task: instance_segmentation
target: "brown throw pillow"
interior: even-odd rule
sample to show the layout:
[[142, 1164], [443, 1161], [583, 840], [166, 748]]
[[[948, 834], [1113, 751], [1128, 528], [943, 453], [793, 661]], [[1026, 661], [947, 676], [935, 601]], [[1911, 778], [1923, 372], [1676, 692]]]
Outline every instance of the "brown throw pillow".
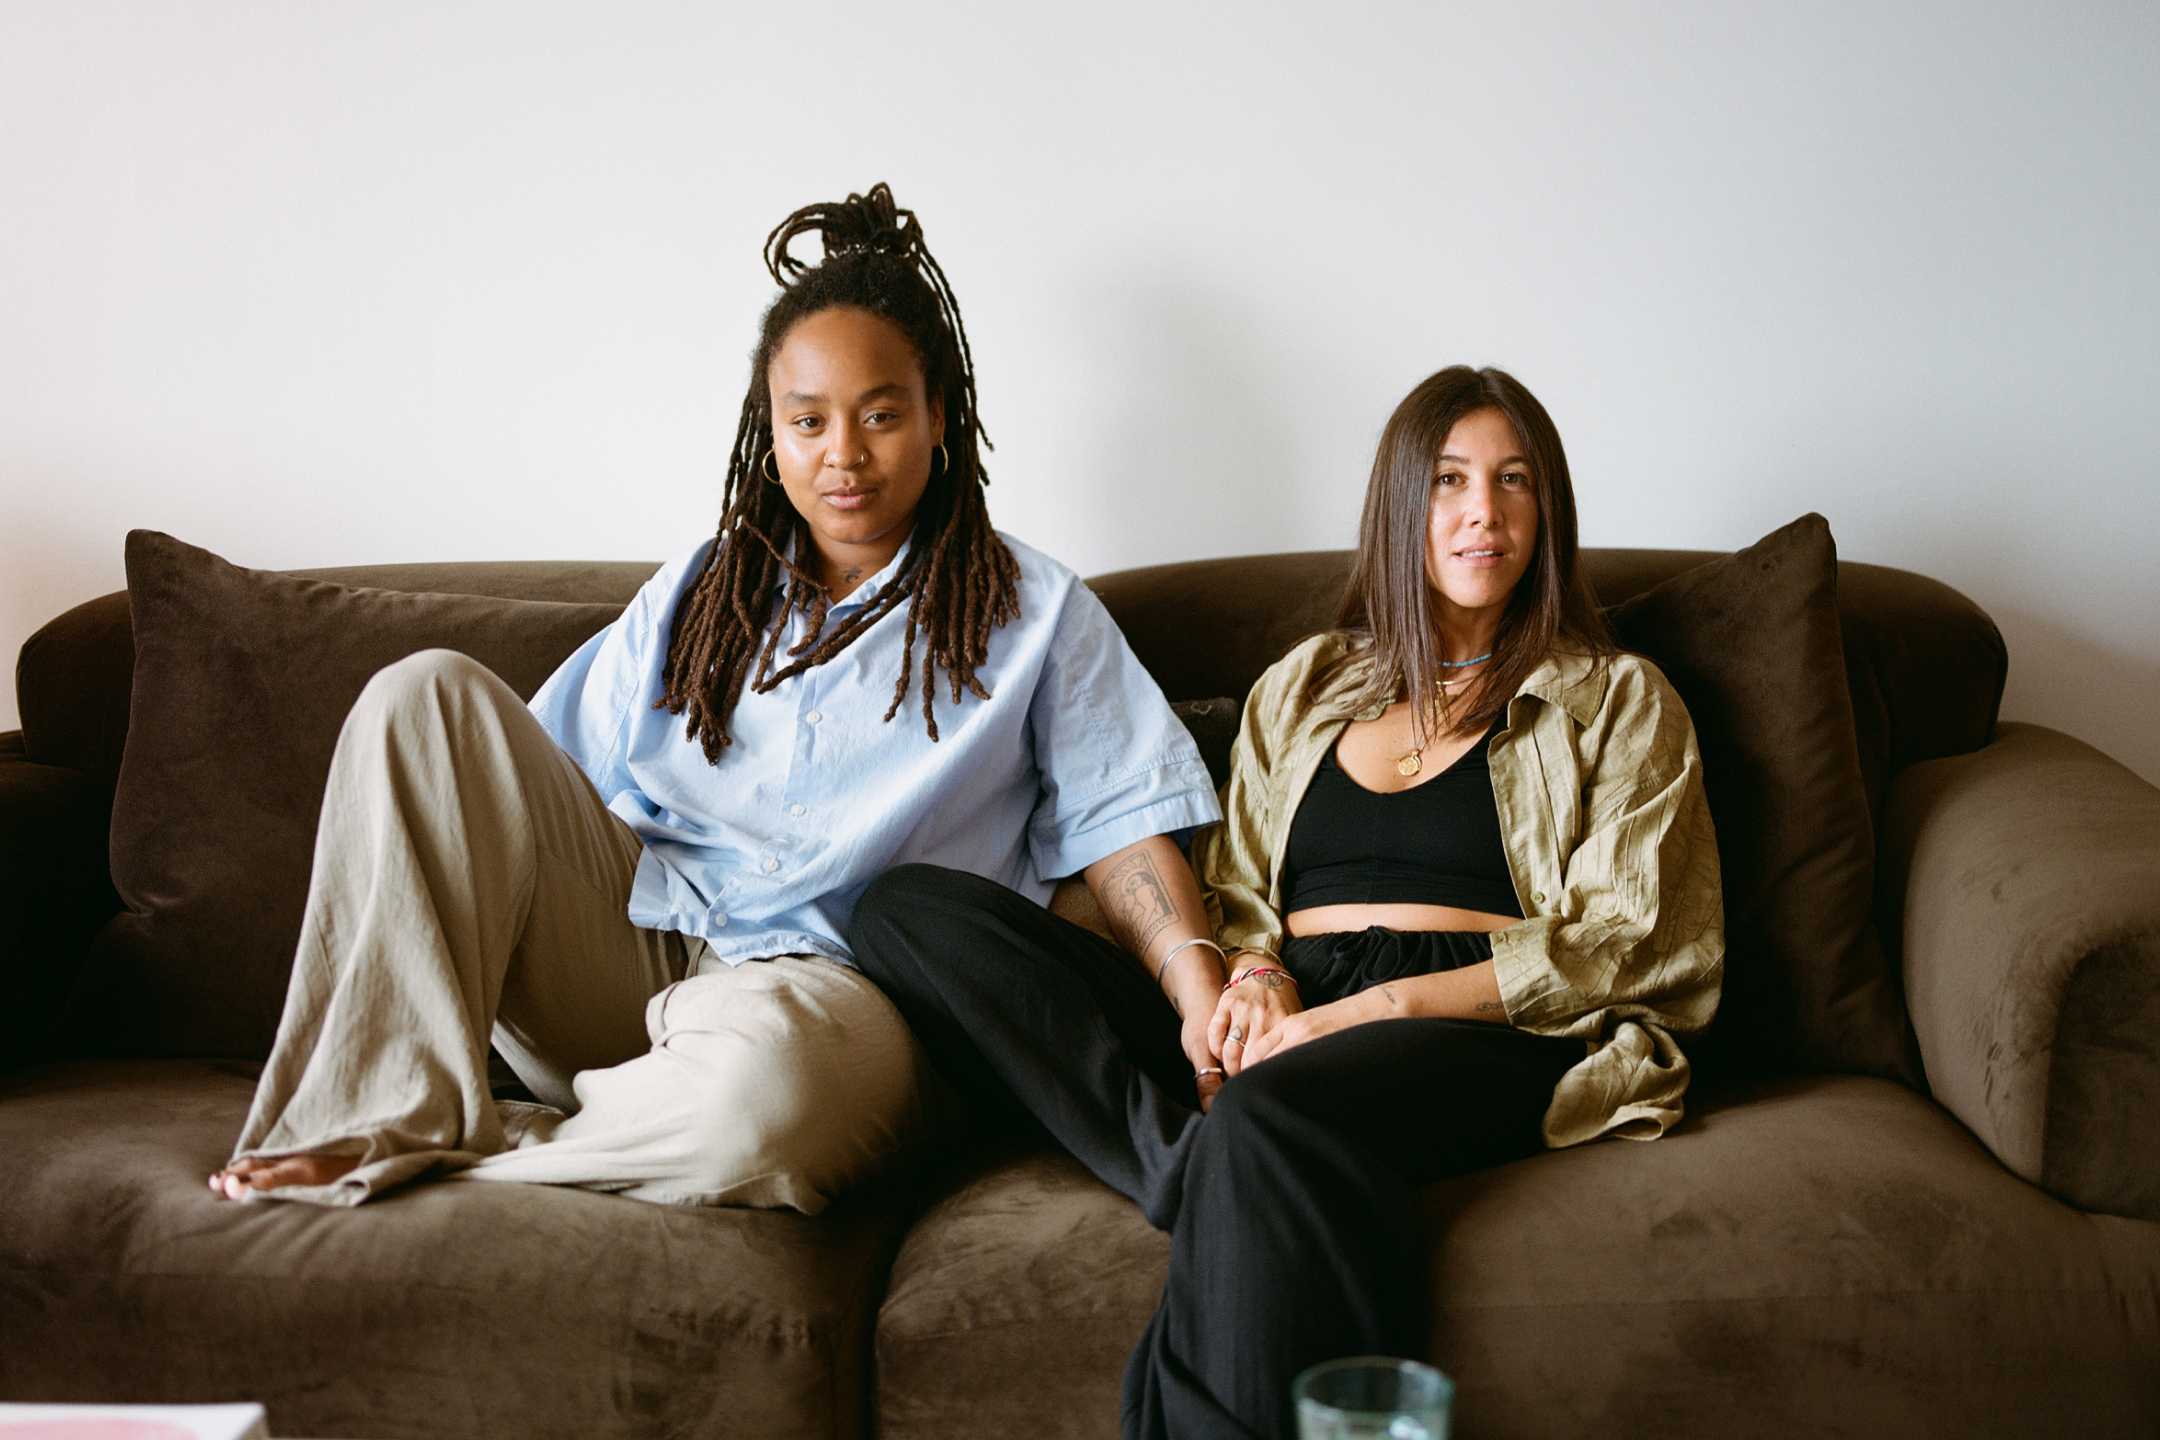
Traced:
[[99, 936], [95, 969], [100, 983], [129, 991], [148, 1032], [111, 1037], [116, 1047], [139, 1053], [266, 1056], [281, 1012], [310, 873], [315, 830], [330, 759], [345, 715], [371, 674], [410, 653], [436, 647], [459, 650], [482, 662], [527, 698], [577, 646], [620, 613], [620, 607], [355, 588], [239, 567], [162, 533], [131, 531], [125, 553], [136, 650], [129, 727], [114, 800], [110, 853], [113, 881], [127, 909]]
[[1608, 614], [1621, 644], [1656, 661], [1688, 706], [1698, 737], [1723, 870], [1728, 949], [1720, 1010], [1708, 1035], [1685, 1046], [1706, 1073], [1792, 1068], [1856, 1071], [1918, 1082], [1903, 997], [1891, 974], [1871, 920], [1875, 846], [1858, 751], [1839, 623], [1835, 545], [1824, 517], [1810, 513], [1737, 553], [1711, 560], [1613, 608]]

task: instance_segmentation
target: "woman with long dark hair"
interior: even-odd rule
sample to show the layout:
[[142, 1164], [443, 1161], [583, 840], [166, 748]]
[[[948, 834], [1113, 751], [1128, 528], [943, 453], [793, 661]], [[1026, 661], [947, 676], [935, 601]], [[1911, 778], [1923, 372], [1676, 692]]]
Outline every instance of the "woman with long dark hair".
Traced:
[[[417, 1174], [575, 1185], [674, 1204], [733, 1203], [815, 1210], [897, 1148], [919, 1121], [919, 1052], [891, 1004], [850, 965], [843, 931], [860, 890], [889, 865], [918, 860], [958, 868], [1039, 904], [1059, 877], [1084, 873], [1145, 957], [1156, 896], [1193, 889], [1170, 833], [1220, 816], [1198, 752], [1091, 593], [1064, 566], [990, 528], [973, 362], [956, 300], [916, 218], [882, 187], [792, 214], [767, 238], [765, 264], [781, 288], [759, 329], [715, 533], [657, 572], [618, 619], [567, 660], [527, 706], [478, 664], [445, 650], [409, 657], [372, 679], [346, 722], [329, 777], [302, 936], [279, 1035], [233, 1161], [209, 1180], [217, 1194], [354, 1204]], [[490, 1039], [538, 1102], [495, 1103], [486, 1074]], [[806, 236], [824, 244], [814, 266], [790, 252]]]
[[1172, 1236], [1169, 1282], [1126, 1373], [1124, 1432], [1130, 1437], [1271, 1436], [1290, 1433], [1289, 1381], [1313, 1361], [1359, 1353], [1423, 1354], [1430, 1290], [1415, 1195], [1425, 1181], [1605, 1135], [1652, 1139], [1680, 1118], [1689, 1069], [1676, 1037], [1706, 1027], [1716, 1007], [1724, 946], [1718, 864], [1693, 731], [1683, 705], [1652, 663], [1615, 650], [1579, 568], [1572, 484], [1556, 427], [1530, 392], [1504, 372], [1454, 367], [1429, 377], [1398, 406], [1381, 439], [1366, 497], [1357, 555], [1336, 628], [1302, 642], [1258, 680], [1246, 704], [1221, 826], [1202, 833], [1194, 849], [1209, 927], [1169, 957], [1221, 986], [1209, 1008], [1208, 1063], [1188, 1068], [1162, 1005], [1126, 979], [1114, 947], [960, 874], [914, 866], [878, 882], [854, 916], [857, 963], [892, 995], [942, 1071], [993, 1106], [1023, 1108]]

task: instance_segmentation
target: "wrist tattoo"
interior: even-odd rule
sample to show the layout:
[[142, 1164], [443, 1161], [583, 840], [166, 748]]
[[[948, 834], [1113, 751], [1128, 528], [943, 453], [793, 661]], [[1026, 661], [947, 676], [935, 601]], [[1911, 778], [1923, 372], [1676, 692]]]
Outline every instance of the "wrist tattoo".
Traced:
[[1269, 990], [1278, 990], [1288, 983], [1286, 976], [1280, 972], [1270, 971], [1255, 974], [1249, 977], [1252, 983]]
[[1113, 933], [1130, 952], [1144, 960], [1150, 943], [1176, 918], [1168, 887], [1150, 855], [1142, 851], [1120, 862], [1106, 875], [1100, 889], [1100, 900]]

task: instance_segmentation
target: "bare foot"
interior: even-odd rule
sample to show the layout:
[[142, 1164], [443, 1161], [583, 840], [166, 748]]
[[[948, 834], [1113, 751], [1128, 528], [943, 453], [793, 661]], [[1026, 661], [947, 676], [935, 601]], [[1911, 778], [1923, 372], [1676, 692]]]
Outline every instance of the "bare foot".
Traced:
[[209, 1176], [208, 1185], [213, 1193], [228, 1199], [243, 1199], [251, 1191], [265, 1191], [291, 1185], [322, 1185], [331, 1183], [354, 1169], [360, 1157], [335, 1155], [302, 1155], [275, 1159], [244, 1158]]

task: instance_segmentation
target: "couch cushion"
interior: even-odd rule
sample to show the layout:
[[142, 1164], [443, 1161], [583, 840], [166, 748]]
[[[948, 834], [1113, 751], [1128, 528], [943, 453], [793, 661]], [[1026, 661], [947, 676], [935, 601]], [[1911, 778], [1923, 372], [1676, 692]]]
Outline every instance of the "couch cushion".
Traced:
[[1728, 947], [1720, 1009], [1708, 1037], [1683, 1044], [1702, 1067], [1843, 1069], [1917, 1081], [1919, 1072], [1901, 998], [1873, 925], [1875, 839], [1857, 745], [1838, 611], [1836, 550], [1826, 520], [1810, 514], [1731, 555], [1711, 559], [1615, 606], [1608, 614], [1622, 645], [1655, 659], [1686, 703], [1698, 735], [1723, 872]]
[[0, 1204], [0, 1398], [132, 1402], [255, 1399], [267, 1404], [272, 1433], [391, 1437], [848, 1436], [862, 1434], [870, 1321], [903, 1213], [865, 1190], [811, 1220], [791, 1212], [667, 1207], [551, 1186], [418, 1185], [357, 1210], [216, 1200], [203, 1183], [238, 1133], [253, 1089], [253, 1066], [139, 1060], [28, 1071], [0, 1088], [0, 1149], [9, 1177]]
[[[1653, 1144], [1598, 1143], [1544, 1155], [1430, 1188], [1437, 1326], [1429, 1357], [1457, 1379], [1460, 1431], [1481, 1436], [1682, 1434], [2152, 1435], [2160, 1418], [2160, 1225], [2078, 1213], [2004, 1171], [1942, 1109], [1898, 1084], [1858, 1077], [1808, 1077], [1700, 1099], [1690, 1123]], [[959, 1176], [911, 1232], [896, 1258], [876, 1337], [879, 1433], [888, 1440], [970, 1433], [1114, 1437], [1123, 1362], [1157, 1300], [1169, 1247], [1132, 1206], [1061, 1155], [1001, 1153]]]
[[[1589, 1146], [1433, 1188], [1427, 1198], [1441, 1245], [1432, 1262], [1442, 1309], [1432, 1353], [1446, 1369], [1466, 1377], [1461, 1415], [1478, 1432], [1926, 1435], [2154, 1435], [2160, 1421], [2160, 1225], [2080, 1213], [2008, 1173], [1943, 1109], [1898, 1085], [1857, 1077], [1804, 1077], [1703, 1099], [1696, 1122], [1650, 1147]], [[1534, 1427], [1509, 1422], [1537, 1405]]]
[[1168, 1237], [1152, 1229], [1135, 1206], [1090, 1176], [1071, 1156], [1014, 1143], [987, 1150], [967, 1161], [912, 1230], [895, 1260], [876, 1335], [877, 1410], [881, 1440], [966, 1435], [1117, 1436], [1122, 1366], [1161, 1293], [1169, 1252]]
[[416, 650], [441, 646], [469, 653], [527, 697], [579, 643], [613, 619], [620, 607], [376, 590], [245, 569], [165, 535], [140, 530], [128, 536], [127, 559], [136, 654], [130, 719], [114, 804], [110, 852], [114, 884], [127, 908], [98, 939], [94, 970], [131, 1001], [109, 1012], [135, 1020], [139, 1032], [112, 1036], [114, 1046], [144, 1054], [267, 1055], [279, 1015], [302, 914], [325, 776], [344, 716], [373, 672]]

